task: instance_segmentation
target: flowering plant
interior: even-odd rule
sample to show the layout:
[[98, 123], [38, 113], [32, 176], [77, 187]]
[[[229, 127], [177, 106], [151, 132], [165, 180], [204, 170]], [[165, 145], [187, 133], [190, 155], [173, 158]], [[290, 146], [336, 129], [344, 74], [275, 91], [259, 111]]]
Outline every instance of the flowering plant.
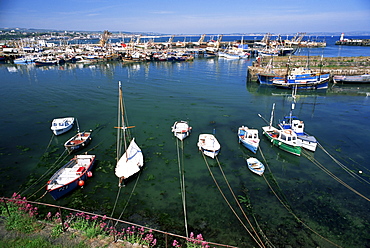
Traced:
[[38, 214], [37, 212], [38, 208], [33, 206], [27, 202], [26, 196], [22, 198], [18, 193], [14, 193], [10, 200], [5, 200], [1, 199], [0, 202], [4, 202], [6, 204], [0, 206], [0, 215], [10, 215], [6, 220], [6, 228], [9, 230], [16, 230], [21, 232], [28, 233], [32, 232], [41, 227], [41, 225], [37, 222], [36, 217]]
[[[199, 234], [195, 237], [193, 232], [191, 232], [189, 238], [187, 238], [186, 245], [187, 248], [208, 248], [210, 247], [207, 242], [205, 242], [202, 236], [202, 234]], [[181, 247], [181, 244], [177, 241], [175, 239], [172, 245], [174, 246], [172, 247]]]
[[152, 229], [146, 232], [144, 228], [145, 227], [137, 228], [134, 226], [131, 227], [124, 228], [123, 227], [122, 232], [118, 232], [117, 235], [120, 239], [124, 240], [132, 244], [136, 243], [140, 245], [145, 245], [151, 247], [155, 246], [156, 244], [156, 238], [155, 240], [152, 233]]

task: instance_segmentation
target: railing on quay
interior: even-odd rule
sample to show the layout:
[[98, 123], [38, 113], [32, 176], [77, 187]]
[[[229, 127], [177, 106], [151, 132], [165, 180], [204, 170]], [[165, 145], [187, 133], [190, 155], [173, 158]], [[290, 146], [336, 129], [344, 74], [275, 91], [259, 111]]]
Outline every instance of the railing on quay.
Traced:
[[[31, 204], [35, 204], [54, 208], [57, 208], [61, 218], [61, 222], [62, 228], [65, 232], [64, 225], [64, 220], [62, 216], [62, 210], [66, 210], [93, 216], [95, 216], [108, 220], [115, 222], [119, 222], [124, 224], [142, 228], [149, 231], [150, 230], [154, 232], [160, 233], [164, 235], [165, 245], [166, 248], [168, 247], [168, 236], [177, 237], [175, 238], [183, 239], [186, 241], [198, 241], [200, 240], [193, 239], [180, 235], [151, 228], [141, 225], [126, 221], [98, 214], [80, 210], [75, 209], [61, 206], [57, 205], [39, 202], [32, 201], [20, 199], [9, 198], [5, 197], [0, 197], [1, 201], [3, 202], [7, 212], [9, 216], [11, 215], [6, 202], [8, 201], [11, 202], [20, 201], [18, 202], [23, 202]], [[220, 247], [226, 247], [235, 248], [237, 247], [233, 246], [222, 244], [212, 242], [204, 241], [208, 245], [214, 245]], [[115, 236], [113, 241], [117, 241]]]

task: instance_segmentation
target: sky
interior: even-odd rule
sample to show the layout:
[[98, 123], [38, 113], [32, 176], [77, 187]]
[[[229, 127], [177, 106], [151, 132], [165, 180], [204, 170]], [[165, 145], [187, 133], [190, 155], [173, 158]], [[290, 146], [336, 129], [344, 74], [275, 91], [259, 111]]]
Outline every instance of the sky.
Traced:
[[370, 0], [249, 0], [234, 1], [226, 0], [188, 0], [182, 1], [172, 0], [40, 0], [0, 0], [0, 28], [23, 28], [50, 29], [72, 31], [99, 31], [108, 30], [112, 32], [150, 32], [166, 34], [219, 34], [242, 33], [266, 33], [285, 34], [301, 32], [333, 32], [370, 31]]

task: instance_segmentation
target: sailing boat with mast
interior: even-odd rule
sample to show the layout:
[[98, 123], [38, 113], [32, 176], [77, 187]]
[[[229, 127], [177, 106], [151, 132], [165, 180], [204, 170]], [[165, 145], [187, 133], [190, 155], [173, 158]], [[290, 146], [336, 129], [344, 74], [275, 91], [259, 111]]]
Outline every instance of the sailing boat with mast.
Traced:
[[[118, 114], [117, 139], [117, 162], [115, 170], [116, 175], [119, 179], [119, 187], [121, 187], [124, 182], [124, 179], [127, 179], [133, 175], [140, 171], [144, 163], [143, 155], [141, 150], [135, 141], [135, 138], [132, 138], [128, 129], [136, 126], [126, 126], [127, 122], [125, 119], [125, 110], [123, 98], [121, 82], [119, 80], [119, 95], [118, 110]], [[125, 152], [121, 156], [122, 146], [123, 144]], [[128, 146], [126, 145], [130, 142]]]

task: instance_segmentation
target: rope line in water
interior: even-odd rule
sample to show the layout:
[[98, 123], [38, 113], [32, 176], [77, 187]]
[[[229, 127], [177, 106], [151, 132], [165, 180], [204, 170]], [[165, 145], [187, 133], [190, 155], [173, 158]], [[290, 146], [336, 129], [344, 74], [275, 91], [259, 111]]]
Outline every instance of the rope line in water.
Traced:
[[[44, 180], [48, 173], [49, 173], [53, 170], [58, 166], [67, 158], [68, 154], [65, 155], [66, 151], [65, 149], [63, 152], [57, 159], [54, 163], [54, 164], [49, 167], [50, 168], [45, 171], [35, 182], [25, 189], [20, 194], [18, 191], [18, 194], [24, 195], [25, 193], [33, 187], [37, 185], [41, 180]], [[48, 184], [46, 183], [39, 189], [30, 196], [29, 197], [29, 198], [33, 196]]]
[[227, 183], [227, 185], [234, 198], [234, 199], [245, 218], [253, 231], [261, 243], [262, 245], [263, 243], [255, 229], [247, 216], [245, 212], [240, 204], [240, 203], [234, 193], [234, 192], [231, 187], [226, 177], [219, 161], [217, 157], [216, 156], [216, 160], [218, 164], [218, 165], [226, 183]]
[[212, 172], [204, 154], [205, 153], [202, 153], [203, 157], [204, 160], [212, 178], [213, 179], [216, 186], [227, 204], [236, 217], [248, 233], [253, 239], [259, 247], [265, 247], [263, 243], [259, 243], [259, 242], [254, 236], [252, 233], [246, 226], [235, 211], [233, 207], [232, 207], [230, 203], [227, 199], [225, 195], [219, 185]]
[[[141, 174], [141, 170], [140, 170], [135, 182], [134, 186], [126, 203], [126, 204], [123, 209], [119, 217], [118, 218], [118, 219], [122, 219], [121, 218], [128, 205], [135, 190], [139, 179]], [[118, 223], [118, 220], [115, 225], [115, 227]], [[112, 215], [113, 217], [113, 212]], [[119, 188], [121, 188], [120, 186]]]
[[[315, 234], [319, 237], [331, 244], [337, 247], [341, 247], [330, 240], [324, 237], [317, 232], [316, 231], [306, 224], [293, 212], [292, 208], [281, 199], [268, 181], [265, 176], [264, 174], [263, 177], [267, 184], [270, 189], [275, 196], [278, 200], [295, 219], [309, 230]], [[260, 152], [264, 160], [264, 163], [266, 167], [268, 167], [269, 170], [272, 175], [272, 173], [270, 169], [261, 149], [261, 147], [259, 147]], [[280, 188], [281, 193], [283, 194], [281, 190]]]
[[319, 148], [320, 148], [337, 164], [348, 173], [353, 177], [358, 180], [364, 182], [368, 184], [370, 184], [370, 182], [368, 181], [351, 170], [342, 163], [335, 158], [319, 143], [318, 142]]
[[308, 159], [312, 162], [318, 167], [326, 173], [335, 180], [353, 192], [363, 198], [368, 201], [370, 201], [370, 199], [365, 196], [357, 191], [353, 188], [347, 184], [335, 175], [324, 166], [311, 155], [307, 152], [303, 150], [302, 149], [302, 154]]
[[183, 141], [181, 141], [181, 151], [182, 151], [181, 155], [182, 155], [180, 160], [180, 154], [179, 141], [176, 137], [177, 154], [179, 173], [180, 187], [182, 198], [182, 203], [184, 215], [184, 221], [186, 237], [189, 237], [188, 232], [187, 216], [186, 203], [186, 196], [184, 168], [184, 148]]

